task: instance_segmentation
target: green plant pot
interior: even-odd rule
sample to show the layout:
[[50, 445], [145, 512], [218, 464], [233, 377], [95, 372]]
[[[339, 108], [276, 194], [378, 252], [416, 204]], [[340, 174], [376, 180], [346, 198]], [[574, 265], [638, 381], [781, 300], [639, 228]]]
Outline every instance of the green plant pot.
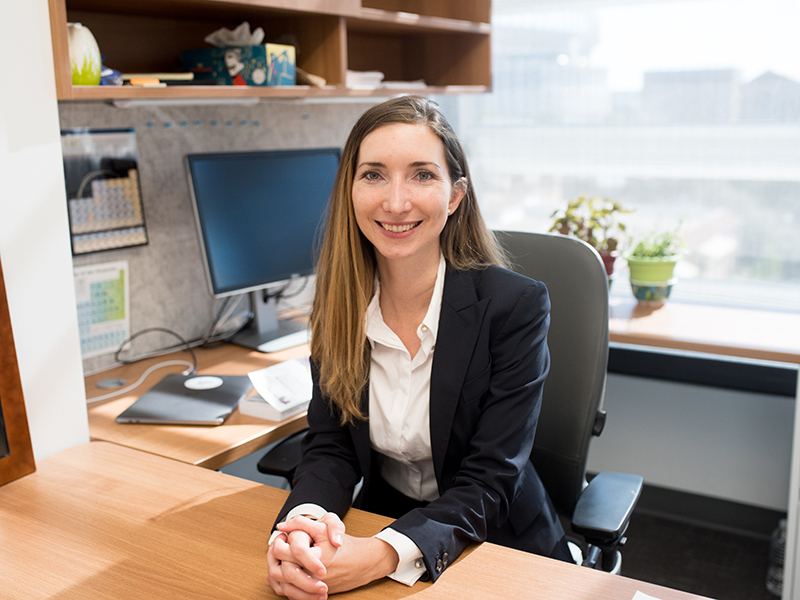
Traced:
[[675, 256], [662, 258], [639, 258], [626, 256], [630, 272], [630, 282], [633, 295], [640, 302], [657, 305], [662, 303], [668, 298], [676, 280], [673, 275], [675, 267], [679, 257]]
[[672, 280], [675, 267], [678, 260], [677, 256], [661, 258], [639, 258], [626, 256], [630, 272], [630, 279], [642, 282], [662, 283]]

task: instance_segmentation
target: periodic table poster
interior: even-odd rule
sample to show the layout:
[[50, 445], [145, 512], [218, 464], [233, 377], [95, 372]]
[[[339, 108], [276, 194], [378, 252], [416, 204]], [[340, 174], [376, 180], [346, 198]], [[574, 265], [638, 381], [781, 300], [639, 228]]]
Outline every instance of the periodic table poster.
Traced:
[[147, 238], [138, 175], [136, 138], [134, 129], [106, 130], [80, 128], [62, 131], [61, 136], [73, 255], [80, 255], [100, 251], [147, 244]]
[[117, 261], [74, 268], [77, 306], [82, 357], [87, 358], [115, 351], [129, 336], [130, 325], [129, 304], [128, 261]]

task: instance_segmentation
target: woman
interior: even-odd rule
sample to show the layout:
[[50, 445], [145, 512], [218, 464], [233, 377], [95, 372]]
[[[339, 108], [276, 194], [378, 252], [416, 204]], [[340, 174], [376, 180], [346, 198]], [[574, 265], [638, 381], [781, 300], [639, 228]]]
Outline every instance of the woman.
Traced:
[[[290, 496], [279, 515], [268, 553], [269, 580], [276, 592], [294, 598], [322, 598], [388, 576], [410, 585], [423, 576], [435, 580], [470, 542], [485, 540], [566, 560], [570, 558], [558, 517], [529, 459], [549, 360], [546, 343], [550, 306], [545, 286], [503, 268], [503, 255], [481, 218], [461, 144], [435, 104], [420, 96], [406, 96], [372, 107], [359, 119], [346, 142], [330, 206], [329, 218], [317, 271], [317, 287], [312, 314], [312, 365], [314, 392], [308, 414], [309, 428]], [[349, 508], [356, 485], [363, 477], [363, 485], [352, 505], [398, 519], [373, 539], [348, 536], [340, 519]]]

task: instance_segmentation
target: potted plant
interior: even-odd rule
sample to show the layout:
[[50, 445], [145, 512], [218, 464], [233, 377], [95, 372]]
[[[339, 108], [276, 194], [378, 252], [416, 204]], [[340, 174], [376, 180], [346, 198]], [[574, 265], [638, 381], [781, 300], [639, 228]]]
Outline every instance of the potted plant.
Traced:
[[680, 232], [680, 224], [675, 229], [649, 235], [637, 243], [631, 251], [625, 254], [630, 272], [630, 281], [633, 294], [641, 302], [661, 304], [668, 298], [675, 283], [674, 270], [683, 250], [684, 242]]
[[564, 210], [556, 210], [551, 216], [555, 221], [549, 231], [577, 237], [595, 248], [602, 258], [609, 280], [610, 286], [614, 270], [614, 262], [619, 255], [620, 237], [626, 234], [626, 226], [618, 220], [619, 215], [634, 212], [623, 208], [621, 204], [607, 199], [581, 197], [576, 200], [570, 201]]

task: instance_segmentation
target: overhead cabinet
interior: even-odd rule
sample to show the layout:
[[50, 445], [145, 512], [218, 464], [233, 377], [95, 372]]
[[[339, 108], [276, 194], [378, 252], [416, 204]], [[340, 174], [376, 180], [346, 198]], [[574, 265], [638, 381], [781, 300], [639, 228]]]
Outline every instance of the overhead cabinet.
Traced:
[[[386, 89], [367, 90], [346, 88], [346, 70], [383, 72], [386, 80], [396, 82], [425, 82], [425, 89], [413, 85], [393, 87], [392, 92], [415, 91], [426, 93], [484, 92], [491, 88], [490, 33], [491, 0], [114, 0], [49, 0], [58, 99], [78, 99], [210, 97], [253, 97], [385, 95]], [[78, 22], [90, 28], [98, 43], [106, 65], [126, 73], [181, 72], [181, 51], [207, 47], [203, 37], [222, 27], [233, 29], [246, 20], [254, 31], [258, 27], [265, 29], [265, 42], [291, 38], [297, 47], [296, 66], [327, 81], [326, 87], [291, 86], [275, 87], [247, 86], [171, 86], [164, 88], [146, 88], [127, 86], [73, 86], [71, 80], [66, 23]]]

